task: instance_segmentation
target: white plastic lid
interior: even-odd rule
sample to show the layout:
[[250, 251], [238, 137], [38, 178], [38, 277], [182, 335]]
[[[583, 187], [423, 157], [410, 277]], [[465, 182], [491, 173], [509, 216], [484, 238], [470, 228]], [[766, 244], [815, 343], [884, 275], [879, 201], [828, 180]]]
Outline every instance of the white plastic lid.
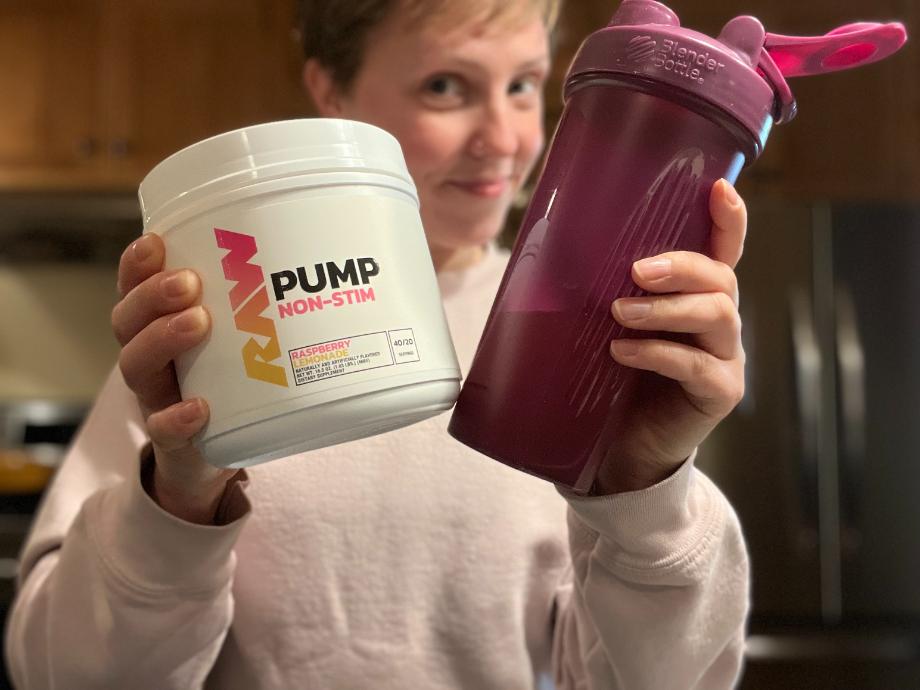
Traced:
[[261, 124], [220, 134], [189, 146], [163, 160], [142, 181], [138, 192], [145, 228], [152, 217], [213, 193], [241, 188], [257, 182], [306, 173], [353, 172], [382, 174], [395, 178], [394, 183], [416, 190], [397, 139], [384, 130], [372, 125], [351, 120], [310, 118]]

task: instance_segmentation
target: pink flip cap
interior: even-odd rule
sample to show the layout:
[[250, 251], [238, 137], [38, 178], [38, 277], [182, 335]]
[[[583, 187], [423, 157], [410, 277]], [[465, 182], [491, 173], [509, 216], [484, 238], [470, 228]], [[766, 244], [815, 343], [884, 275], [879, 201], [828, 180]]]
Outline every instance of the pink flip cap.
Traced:
[[775, 118], [777, 123], [787, 122], [795, 116], [797, 109], [795, 99], [785, 78], [818, 75], [857, 67], [884, 59], [898, 51], [908, 39], [904, 25], [896, 22], [883, 24], [867, 22], [858, 22], [839, 27], [822, 36], [812, 37], [787, 36], [778, 34], [766, 33], [757, 69], [775, 90], [777, 104]]
[[905, 27], [898, 22], [884, 24], [860, 22], [839, 27], [822, 36], [814, 37], [800, 37], [766, 33], [764, 47], [785, 77], [795, 77], [822, 74], [855, 67], [881, 60], [893, 54], [903, 46], [907, 39]]

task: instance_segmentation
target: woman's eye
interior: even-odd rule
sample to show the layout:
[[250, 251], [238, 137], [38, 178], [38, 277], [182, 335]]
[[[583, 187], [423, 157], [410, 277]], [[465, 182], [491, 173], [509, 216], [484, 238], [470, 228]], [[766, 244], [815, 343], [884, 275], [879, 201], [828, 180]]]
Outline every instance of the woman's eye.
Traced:
[[439, 75], [427, 81], [424, 86], [423, 91], [425, 96], [431, 101], [443, 105], [461, 104], [465, 96], [466, 87], [462, 79], [458, 77], [449, 75]]
[[528, 76], [517, 79], [510, 84], [509, 93], [513, 95], [524, 95], [538, 92], [542, 85], [540, 79], [535, 76]]

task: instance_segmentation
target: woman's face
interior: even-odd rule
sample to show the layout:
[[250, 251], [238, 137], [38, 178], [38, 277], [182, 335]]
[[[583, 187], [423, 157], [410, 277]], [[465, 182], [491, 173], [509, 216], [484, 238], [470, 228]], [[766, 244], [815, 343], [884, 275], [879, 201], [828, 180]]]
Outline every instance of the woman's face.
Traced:
[[449, 29], [411, 28], [398, 12], [369, 35], [363, 63], [348, 94], [338, 96], [337, 115], [378, 125], [395, 135], [401, 144], [420, 196], [423, 222], [436, 267], [460, 266], [476, 259], [483, 245], [500, 232], [514, 195], [520, 189], [543, 147], [543, 86], [549, 69], [548, 32], [538, 16], [516, 28], [499, 29], [474, 23]]

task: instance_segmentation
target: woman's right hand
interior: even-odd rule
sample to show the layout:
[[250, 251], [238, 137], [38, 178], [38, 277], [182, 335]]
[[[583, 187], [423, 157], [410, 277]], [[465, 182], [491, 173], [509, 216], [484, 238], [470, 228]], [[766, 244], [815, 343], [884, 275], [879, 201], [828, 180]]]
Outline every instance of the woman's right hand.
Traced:
[[201, 284], [198, 275], [190, 269], [164, 272], [165, 247], [160, 236], [149, 233], [125, 249], [120, 261], [118, 279], [119, 300], [112, 312], [113, 332], [122, 346], [119, 365], [125, 381], [138, 399], [155, 454], [154, 468], [146, 483], [146, 490], [161, 507], [181, 519], [201, 524], [212, 524], [228, 480], [238, 472], [208, 465], [191, 440], [207, 424], [208, 404], [202, 399], [181, 400], [174, 364], [175, 358], [201, 343], [210, 331], [210, 316], [200, 304]]

